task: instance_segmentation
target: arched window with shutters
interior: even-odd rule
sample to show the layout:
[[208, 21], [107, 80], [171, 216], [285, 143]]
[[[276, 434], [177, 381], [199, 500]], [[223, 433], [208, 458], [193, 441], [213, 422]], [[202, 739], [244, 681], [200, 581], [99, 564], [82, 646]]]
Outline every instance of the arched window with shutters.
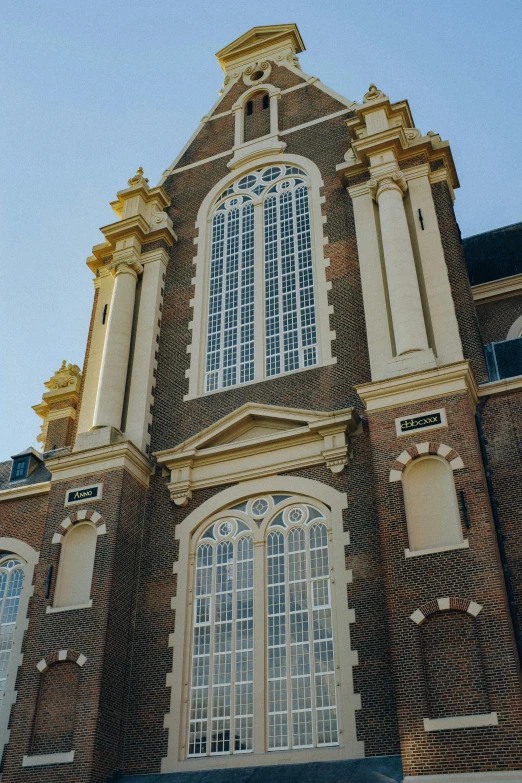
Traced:
[[229, 185], [218, 197], [212, 212], [207, 313], [207, 325], [204, 392], [208, 392], [313, 366], [319, 362], [319, 358], [308, 175], [301, 167], [279, 164], [254, 170]]

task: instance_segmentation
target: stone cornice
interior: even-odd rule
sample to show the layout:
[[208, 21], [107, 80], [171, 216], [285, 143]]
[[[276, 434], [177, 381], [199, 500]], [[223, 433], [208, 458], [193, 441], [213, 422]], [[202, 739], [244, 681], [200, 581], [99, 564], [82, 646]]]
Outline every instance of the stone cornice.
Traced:
[[[326, 464], [333, 473], [341, 473], [348, 461], [346, 435], [354, 432], [359, 422], [357, 413], [352, 409], [321, 413], [266, 405], [247, 404], [187, 441], [174, 448], [155, 453], [158, 462], [171, 472], [169, 486], [172, 498], [177, 505], [185, 505], [190, 500], [193, 490], [275, 474], [311, 465]], [[274, 427], [274, 433], [249, 438], [247, 429], [256, 427]]]
[[479, 397], [490, 396], [488, 395], [507, 393], [522, 390], [522, 376], [516, 376], [514, 377], [495, 381], [479, 385], [478, 392]]
[[150, 462], [136, 446], [128, 441], [70, 453], [63, 456], [45, 460], [46, 467], [51, 473], [53, 482], [65, 480], [91, 474], [122, 468], [126, 470], [144, 486], [148, 487], [152, 468]]
[[368, 412], [376, 410], [381, 410], [464, 392], [468, 393], [472, 403], [476, 405], [478, 401], [479, 390], [468, 360], [448, 365], [389, 379], [361, 385], [355, 387]]
[[438, 135], [429, 135], [409, 140], [408, 135], [408, 129], [399, 127], [385, 130], [362, 138], [352, 142], [353, 157], [335, 167], [344, 185], [349, 187], [349, 182], [351, 178], [367, 171], [370, 165], [370, 155], [391, 151], [399, 163], [420, 153], [424, 153], [428, 162], [441, 159], [444, 161], [444, 168], [440, 169], [443, 173], [444, 179], [448, 178], [452, 188], [459, 188], [459, 183], [450, 147], [448, 141], [442, 141]]
[[36, 496], [49, 493], [51, 486], [51, 481], [36, 484], [10, 488], [5, 490], [0, 491], [0, 502], [18, 499], [27, 497]]
[[518, 274], [512, 276], [503, 278], [472, 286], [473, 299], [477, 302], [482, 302], [506, 296], [522, 291], [522, 274]]

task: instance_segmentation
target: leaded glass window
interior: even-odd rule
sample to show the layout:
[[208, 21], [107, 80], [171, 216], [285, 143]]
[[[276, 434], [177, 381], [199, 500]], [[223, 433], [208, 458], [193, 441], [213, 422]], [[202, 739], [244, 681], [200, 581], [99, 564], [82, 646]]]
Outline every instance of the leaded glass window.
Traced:
[[251, 752], [253, 748], [253, 658], [254, 654], [253, 605], [253, 538], [249, 535], [236, 536], [239, 527], [234, 519], [219, 524], [217, 535], [230, 538], [218, 542], [201, 544], [197, 549], [190, 718], [189, 743], [189, 756], [196, 756]]
[[[281, 164], [256, 170], [240, 178], [223, 192], [217, 201], [212, 218], [205, 376], [205, 388], [207, 392], [312, 366], [318, 363], [317, 333], [308, 185], [305, 172], [299, 167]], [[256, 268], [260, 263], [262, 267], [259, 290], [255, 288]], [[263, 304], [256, 312], [254, 296], [263, 298]], [[260, 222], [255, 219], [256, 209], [261, 210]], [[263, 335], [262, 339], [254, 340], [254, 334]]]
[[[229, 514], [208, 526], [199, 538], [195, 552], [195, 562], [188, 753], [190, 757], [253, 752], [254, 722], [261, 721], [266, 729], [265, 752], [335, 745], [339, 743], [330, 575], [329, 538], [325, 516], [320, 509], [306, 502], [294, 502], [289, 495], [267, 495], [253, 498], [225, 512]], [[254, 539], [264, 574], [264, 584], [256, 582], [256, 594], [264, 595], [263, 610], [254, 612]], [[266, 699], [254, 702], [254, 681], [264, 680]], [[265, 650], [255, 641], [266, 638]]]
[[13, 643], [17, 617], [24, 577], [23, 565], [19, 559], [11, 558], [0, 563], [0, 709], [3, 700], [10, 656]]

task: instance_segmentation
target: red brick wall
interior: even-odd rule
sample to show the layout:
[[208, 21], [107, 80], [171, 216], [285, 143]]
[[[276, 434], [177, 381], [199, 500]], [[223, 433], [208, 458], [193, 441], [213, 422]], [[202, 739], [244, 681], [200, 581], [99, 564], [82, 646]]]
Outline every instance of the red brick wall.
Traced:
[[[406, 775], [436, 774], [520, 768], [522, 761], [522, 698], [510, 617], [507, 605], [474, 419], [474, 409], [466, 394], [456, 395], [369, 414], [388, 611], [403, 764]], [[457, 493], [464, 489], [471, 529], [466, 530], [462, 519], [464, 536], [469, 539], [469, 548], [409, 558], [404, 555], [408, 540], [401, 481], [389, 483], [389, 472], [397, 455], [414, 444], [429, 441], [447, 444], [463, 458], [465, 468], [454, 472]], [[421, 605], [448, 596], [473, 599], [484, 607], [474, 622], [479, 638], [486, 693], [481, 695], [473, 674], [465, 675], [466, 662], [460, 676], [465, 679], [468, 705], [478, 704], [483, 697], [499, 715], [499, 727], [425, 733], [422, 719], [430, 716], [430, 700], [439, 709], [449, 699], [447, 679], [439, 677], [427, 680], [431, 670], [437, 672], [436, 654], [442, 642], [424, 645], [427, 661], [423, 657], [423, 627], [413, 623], [409, 616]], [[425, 433], [419, 432], [397, 439], [394, 418], [419, 412], [446, 407], [449, 427]], [[467, 660], [473, 660], [472, 649], [467, 651]]]
[[269, 96], [267, 92], [260, 91], [252, 95], [249, 99], [252, 103], [252, 112], [249, 116], [245, 107], [244, 116], [244, 141], [249, 141], [270, 133], [270, 113], [271, 111], [270, 104], [264, 108], [263, 105], [264, 98]]
[[511, 393], [491, 396], [482, 408], [481, 417], [487, 443], [486, 446], [501, 527], [507, 555], [509, 573], [514, 593], [514, 599], [519, 621], [522, 625], [522, 505], [520, 497], [522, 466], [522, 389]]
[[[106, 776], [121, 765], [120, 745], [128, 684], [126, 679], [136, 584], [133, 576], [141, 538], [144, 490], [125, 470], [119, 469], [99, 474], [86, 475], [64, 482], [55, 482], [52, 487], [45, 526], [41, 534], [40, 559], [35, 571], [34, 592], [29, 611], [29, 627], [26, 634], [24, 659], [17, 684], [18, 696], [12, 712], [12, 726], [2, 779], [8, 783], [34, 783], [34, 769], [21, 767], [22, 756], [32, 754], [32, 726], [43, 676], [36, 667], [37, 662], [56, 650], [72, 648], [87, 657], [84, 667], [73, 666], [80, 670], [74, 742], [75, 759], [73, 764], [38, 768], [38, 783], [104, 783]], [[64, 508], [65, 491], [71, 487], [93, 484], [103, 481], [103, 500], [84, 507], [101, 513], [107, 528], [107, 534], [98, 536], [91, 592], [93, 608], [46, 614], [46, 607], [52, 604], [61, 546], [52, 543], [53, 534], [58, 531], [69, 510]], [[44, 598], [49, 565], [54, 567], [50, 599]]]
[[69, 752], [74, 749], [74, 735], [76, 718], [77, 696], [81, 669], [77, 664], [71, 661], [65, 661], [52, 664], [41, 676], [31, 747], [31, 755]]
[[443, 250], [448, 270], [448, 275], [453, 296], [463, 350], [465, 358], [470, 359], [475, 374], [479, 382], [486, 382], [488, 377], [482, 345], [482, 341], [468, 276], [458, 227], [455, 216], [451, 197], [447, 183], [441, 182], [431, 185], [441, 236]]
[[522, 315], [522, 294], [519, 294], [501, 299], [483, 303], [477, 302], [476, 307], [478, 319], [482, 336], [484, 343], [502, 341], [506, 339], [508, 332], [514, 321]]
[[483, 670], [484, 657], [477, 634], [477, 620], [465, 612], [453, 611], [445, 611], [432, 614], [421, 627], [421, 643], [429, 713], [426, 717], [433, 719], [460, 715], [483, 714], [490, 711], [489, 700]]

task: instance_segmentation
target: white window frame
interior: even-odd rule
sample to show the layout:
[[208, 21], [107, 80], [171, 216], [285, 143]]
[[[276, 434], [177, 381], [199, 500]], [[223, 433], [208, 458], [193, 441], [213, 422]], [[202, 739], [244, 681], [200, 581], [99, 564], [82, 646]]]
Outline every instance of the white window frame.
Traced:
[[[198, 234], [194, 241], [199, 248], [194, 261], [196, 273], [192, 281], [195, 287], [194, 296], [190, 303], [193, 310], [193, 319], [189, 324], [193, 340], [186, 350], [191, 356], [190, 367], [186, 373], [189, 388], [185, 400], [205, 395], [219, 393], [227, 390], [335, 363], [337, 359], [332, 354], [332, 342], [335, 338], [335, 332], [330, 329], [330, 316], [333, 312], [333, 306], [328, 304], [328, 292], [331, 288], [331, 281], [326, 281], [326, 269], [331, 261], [324, 257], [324, 246], [328, 240], [323, 235], [323, 228], [326, 218], [321, 213], [321, 206], [325, 201], [325, 197], [320, 195], [320, 189], [324, 184], [320, 171], [314, 162], [299, 155], [280, 154], [263, 157], [237, 168], [213, 187], [202, 202], [196, 223]], [[264, 351], [264, 317], [265, 313], [264, 284], [263, 200], [255, 208], [255, 233], [257, 237], [255, 272], [255, 289], [263, 294], [255, 300], [255, 327], [263, 336], [262, 348], [256, 345], [255, 355], [254, 379], [245, 383], [205, 392], [205, 372], [210, 262], [214, 206], [222, 193], [234, 182], [250, 172], [273, 165], [285, 165], [296, 166], [305, 172], [308, 183], [308, 189], [317, 332], [317, 362], [310, 367], [303, 367], [277, 375], [267, 376], [265, 372]]]
[[[316, 481], [295, 477], [291, 477], [291, 493], [287, 476], [275, 476], [241, 483], [220, 492], [189, 515], [179, 526], [179, 560], [173, 565], [177, 576], [177, 593], [171, 604], [176, 611], [175, 629], [169, 640], [173, 650], [173, 667], [166, 684], [171, 688], [171, 706], [164, 723], [169, 732], [168, 753], [162, 761], [162, 772], [187, 771], [194, 769], [209, 769], [217, 766], [238, 767], [359, 758], [364, 757], [364, 743], [356, 739], [355, 710], [360, 709], [360, 696], [353, 692], [352, 667], [357, 664], [357, 655], [350, 646], [350, 623], [356, 620], [347, 603], [347, 586], [351, 581], [351, 572], [345, 569], [344, 547], [350, 540], [342, 525], [342, 511], [347, 505], [346, 495]], [[326, 520], [329, 542], [332, 613], [334, 636], [334, 649], [338, 652], [337, 669], [337, 695], [339, 744], [319, 747], [268, 751], [266, 706], [255, 712], [253, 753], [226, 753], [226, 760], [221, 756], [206, 756], [188, 757], [188, 735], [190, 672], [192, 657], [192, 627], [195, 556], [200, 537], [212, 522], [235, 515], [240, 518], [242, 513], [229, 510], [238, 503], [275, 494], [291, 495], [278, 509], [298, 503], [307, 503], [319, 509]], [[254, 701], [266, 705], [266, 676], [265, 672], [266, 624], [257, 622], [255, 645], [257, 659], [254, 668]], [[250, 525], [254, 539], [254, 584], [266, 586], [265, 574], [266, 564], [266, 528], [275, 514], [269, 513], [257, 531]], [[266, 589], [254, 591], [254, 617], [266, 617]]]
[[9, 740], [10, 730], [8, 726], [11, 710], [17, 698], [17, 692], [15, 688], [18, 669], [23, 660], [22, 647], [23, 638], [29, 624], [28, 611], [29, 600], [33, 593], [34, 589], [33, 581], [34, 569], [39, 559], [39, 553], [26, 543], [17, 539], [6, 537], [0, 537], [0, 551], [8, 553], [2, 560], [12, 557], [22, 561], [24, 570], [24, 580], [18, 610], [15, 632], [9, 660], [6, 682], [0, 715], [0, 759], [3, 754], [5, 746]]

